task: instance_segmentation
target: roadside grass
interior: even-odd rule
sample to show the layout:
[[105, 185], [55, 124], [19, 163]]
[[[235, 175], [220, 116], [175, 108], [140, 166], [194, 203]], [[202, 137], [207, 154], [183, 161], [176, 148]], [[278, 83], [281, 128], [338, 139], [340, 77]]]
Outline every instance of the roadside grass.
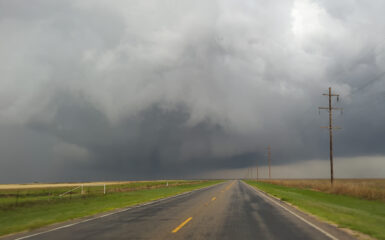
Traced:
[[323, 192], [356, 197], [369, 200], [380, 200], [385, 202], [385, 179], [337, 179], [336, 178], [332, 188], [329, 179], [273, 179], [269, 180], [267, 179], [261, 180], [261, 181], [269, 183], [281, 185], [289, 187], [293, 187], [307, 189], [315, 190]]
[[385, 205], [382, 201], [366, 200], [355, 197], [339, 195], [304, 189], [289, 187], [258, 181], [248, 180], [247, 183], [260, 189], [261, 190], [292, 204], [298, 207], [299, 209], [317, 216], [324, 220], [334, 223], [343, 228], [347, 228], [358, 231], [378, 239], [385, 239]]
[[[14, 195], [10, 190], [0, 192], [0, 236], [25, 230], [32, 230], [47, 225], [73, 219], [92, 215], [112, 210], [171, 196], [212, 185], [222, 181], [170, 181], [167, 188], [164, 182], [159, 181], [149, 182], [137, 182], [133, 185], [126, 184], [120, 185], [114, 185], [115, 188], [110, 188], [108, 193], [105, 195], [98, 192], [88, 192], [88, 194], [74, 194], [70, 197], [66, 197], [59, 198], [56, 196], [69, 188], [50, 189], [48, 195], [42, 193], [47, 193], [47, 189], [40, 189], [19, 191], [18, 195]], [[16, 203], [16, 197], [18, 198]]]

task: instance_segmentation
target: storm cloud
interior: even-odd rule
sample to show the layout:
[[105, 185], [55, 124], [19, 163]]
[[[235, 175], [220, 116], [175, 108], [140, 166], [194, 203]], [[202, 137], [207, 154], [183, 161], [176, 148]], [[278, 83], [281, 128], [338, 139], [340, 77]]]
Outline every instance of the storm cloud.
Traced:
[[[23, 0], [0, 0], [0, 182], [97, 180], [202, 177], [223, 177], [232, 176], [229, 172], [265, 163], [266, 146], [272, 145], [274, 166], [292, 165], [314, 160], [327, 163], [328, 153], [328, 132], [318, 127], [327, 124], [327, 112], [318, 113], [318, 106], [327, 105], [327, 99], [322, 95], [330, 85], [343, 99], [337, 105], [344, 108], [344, 114], [335, 113], [335, 122], [344, 128], [335, 134], [336, 156], [344, 159], [376, 156], [376, 165], [385, 154], [385, 22], [383, 1], [360, 2], [347, 0], [241, 1], [230, 0], [220, 1], [137, 1], [71, 0], [65, 1], [37, 0], [32, 2]], [[339, 176], [355, 177], [354, 163], [351, 171]]]

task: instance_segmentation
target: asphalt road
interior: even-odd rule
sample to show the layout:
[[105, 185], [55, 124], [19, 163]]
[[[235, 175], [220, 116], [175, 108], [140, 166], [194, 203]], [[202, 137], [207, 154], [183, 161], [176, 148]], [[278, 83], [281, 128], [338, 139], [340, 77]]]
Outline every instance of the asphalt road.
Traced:
[[[56, 240], [67, 239], [165, 239], [169, 240], [176, 239], [235, 239], [239, 240], [258, 239], [352, 239], [350, 236], [334, 227], [317, 221], [286, 205], [258, 191], [241, 181], [228, 181], [208, 188], [140, 207], [131, 209], [83, 222], [76, 223], [58, 229], [52, 228], [48, 232], [40, 231], [33, 233], [25, 234], [23, 239], [52, 239]], [[38, 234], [33, 236], [30, 234]]]

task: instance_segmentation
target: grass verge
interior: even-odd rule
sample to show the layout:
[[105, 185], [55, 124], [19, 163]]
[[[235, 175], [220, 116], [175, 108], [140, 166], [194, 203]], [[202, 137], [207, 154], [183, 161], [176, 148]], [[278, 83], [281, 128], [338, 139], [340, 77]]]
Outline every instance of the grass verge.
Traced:
[[385, 239], [385, 204], [380, 201], [373, 201], [361, 199], [354, 197], [332, 194], [310, 190], [283, 186], [263, 182], [259, 182], [248, 180], [247, 183], [260, 189], [261, 190], [292, 204], [298, 207], [299, 209], [317, 216], [324, 220], [334, 223], [343, 228], [347, 228], [358, 231], [378, 239]]
[[329, 193], [341, 195], [345, 195], [349, 196], [356, 197], [368, 200], [379, 200], [385, 202], [385, 179], [335, 179], [332, 187], [329, 179], [265, 179], [259, 181], [290, 187], [313, 190]]
[[145, 189], [141, 189], [133, 191], [116, 192], [112, 192], [105, 195], [88, 195], [74, 198], [56, 199], [45, 199], [25, 204], [14, 205], [0, 208], [0, 236], [25, 230], [32, 230], [47, 225], [73, 219], [87, 216], [112, 210], [155, 200], [162, 198], [168, 197], [189, 191], [209, 186], [222, 181], [200, 181], [195, 184], [188, 182], [173, 186], [159, 188]]

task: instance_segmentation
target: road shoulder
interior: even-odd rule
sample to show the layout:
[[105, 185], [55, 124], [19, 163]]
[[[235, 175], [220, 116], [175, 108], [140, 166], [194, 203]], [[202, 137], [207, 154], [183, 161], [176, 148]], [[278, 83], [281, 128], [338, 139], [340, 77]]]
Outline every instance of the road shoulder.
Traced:
[[347, 240], [358, 239], [374, 239], [372, 238], [363, 238], [362, 234], [355, 232], [351, 230], [347, 231], [346, 229], [339, 228], [334, 224], [326, 222], [313, 215], [306, 213], [294, 206], [285, 202], [280, 199], [265, 192], [243, 181], [241, 182], [245, 184], [250, 188], [253, 189], [259, 196], [274, 204], [279, 206], [306, 223], [327, 235], [331, 239]]

